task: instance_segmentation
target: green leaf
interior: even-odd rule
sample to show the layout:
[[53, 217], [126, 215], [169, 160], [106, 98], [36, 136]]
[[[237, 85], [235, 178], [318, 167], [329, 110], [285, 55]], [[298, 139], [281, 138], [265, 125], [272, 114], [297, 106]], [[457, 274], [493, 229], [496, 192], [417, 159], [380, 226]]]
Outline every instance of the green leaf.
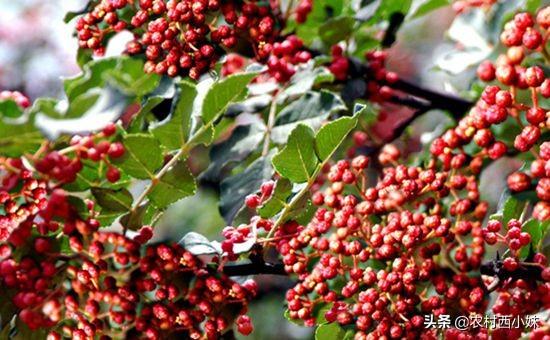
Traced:
[[550, 220], [544, 220], [546, 221], [541, 221], [541, 241], [540, 239], [541, 244], [538, 246], [542, 247], [542, 243], [546, 238], [546, 237], [550, 231]]
[[519, 255], [520, 259], [524, 259], [528, 256], [530, 247], [532, 247], [534, 251], [540, 251], [541, 249], [542, 242], [546, 234], [547, 229], [550, 224], [550, 220], [544, 221], [540, 221], [536, 219], [531, 219], [522, 224], [522, 231], [528, 233], [531, 237], [531, 241], [529, 245], [523, 246], [520, 250]]
[[[5, 327], [8, 327], [8, 331], [10, 329], [10, 325], [9, 324], [13, 317], [17, 314], [17, 310], [15, 306], [12, 302], [12, 297], [8, 295], [8, 296], [4, 295], [3, 301], [0, 305], [0, 327], [2, 327], [3, 331], [5, 331]], [[0, 337], [0, 339], [5, 339], [1, 337]]]
[[93, 51], [89, 49], [79, 48], [78, 47], [76, 59], [77, 65], [81, 68], [85, 67], [83, 66], [85, 65], [93, 60]]
[[15, 328], [18, 332], [14, 336], [9, 339], [12, 340], [19, 340], [40, 339], [46, 339], [47, 335], [47, 329], [41, 329], [31, 330], [21, 319], [17, 319], [16, 323]]
[[300, 326], [304, 326], [304, 323], [302, 319], [297, 319], [291, 318], [290, 313], [290, 312], [287, 308], [284, 313], [284, 315], [285, 319], [292, 323]]
[[18, 157], [25, 153], [34, 153], [40, 146], [44, 139], [44, 138], [38, 129], [30, 122], [19, 124], [12, 124], [0, 119], [0, 148], [3, 156], [14, 157]]
[[35, 114], [41, 113], [49, 117], [58, 119], [63, 117], [64, 113], [59, 111], [58, 106], [59, 101], [57, 99], [49, 98], [39, 98], [34, 101], [33, 105], [30, 109], [29, 114], [31, 117], [37, 115]]
[[280, 144], [286, 143], [288, 137], [292, 130], [299, 124], [306, 124], [314, 129], [318, 129], [331, 113], [348, 109], [345, 104], [339, 96], [331, 92], [325, 91], [319, 92], [308, 92], [282, 109], [277, 118], [273, 129], [272, 130], [271, 137], [274, 142]]
[[196, 88], [194, 84], [187, 82], [181, 82], [178, 86], [178, 91], [173, 103], [170, 116], [166, 118], [163, 122], [153, 127], [152, 132], [156, 138], [160, 141], [163, 146], [170, 150], [175, 150], [181, 148], [189, 138], [189, 133], [191, 126], [191, 117], [193, 110], [193, 102], [197, 94]]
[[212, 85], [205, 96], [202, 107], [201, 117], [204, 124], [208, 124], [217, 119], [221, 115], [222, 115], [230, 104], [236, 102], [245, 98], [247, 91], [247, 86], [249, 83], [258, 73], [254, 72], [255, 73], [243, 73], [232, 75], [217, 82]]
[[160, 76], [154, 73], [145, 73], [143, 69], [144, 65], [144, 61], [140, 59], [128, 57], [120, 57], [115, 68], [108, 70], [105, 74], [104, 79], [114, 85], [128, 95], [139, 96], [143, 96], [153, 91], [159, 84], [160, 80]]
[[325, 323], [320, 325], [316, 328], [315, 335], [315, 340], [342, 340], [344, 337], [346, 332], [338, 323], [335, 322], [331, 323]]
[[70, 11], [66, 13], [63, 19], [64, 23], [68, 23], [75, 18], [79, 16], [84, 14], [89, 11], [91, 6], [98, 2], [95, 0], [93, 1], [87, 1], [87, 3], [85, 7], [80, 10], [76, 11]]
[[3, 117], [16, 118], [20, 117], [23, 113], [23, 111], [17, 104], [14, 100], [8, 99], [10, 100], [0, 100], [0, 118]]
[[424, 0], [421, 5], [419, 5], [411, 16], [411, 18], [418, 18], [427, 14], [433, 11], [442, 7], [447, 6], [451, 4], [450, 0]]
[[370, 259], [365, 262], [366, 268], [371, 268], [375, 270], [381, 270], [386, 268], [387, 267], [385, 263], [379, 260], [373, 259]]
[[234, 218], [242, 207], [246, 196], [259, 190], [261, 184], [270, 179], [274, 173], [271, 164], [274, 152], [272, 150], [267, 156], [258, 158], [243, 171], [233, 176], [227, 178], [222, 181], [220, 187], [220, 213], [228, 224], [231, 224]]
[[126, 150], [122, 157], [113, 161], [116, 164], [125, 172], [129, 175], [139, 179], [151, 179], [155, 176], [155, 171], [160, 168], [163, 162], [163, 156], [159, 141], [151, 135], [143, 134], [131, 134], [126, 136], [125, 137], [123, 143]]
[[502, 213], [502, 222], [505, 227], [511, 219], [519, 219], [524, 207], [524, 203], [511, 195], [505, 202], [503, 206]]
[[99, 215], [96, 218], [102, 227], [107, 227], [111, 226], [116, 219], [123, 213], [119, 212], [114, 212], [106, 210], [101, 210]]
[[169, 205], [183, 198], [194, 194], [196, 190], [196, 185], [194, 177], [189, 170], [185, 161], [179, 161], [172, 167], [160, 178], [158, 183], [148, 195], [149, 198], [158, 208], [163, 209]]
[[289, 19], [289, 23], [285, 29], [285, 34], [293, 31], [303, 40], [306, 45], [310, 45], [313, 41], [319, 37], [318, 30], [319, 26], [321, 25], [331, 18], [348, 12], [346, 7], [351, 7], [345, 5], [347, 1], [337, 0], [315, 0], [312, 11], [309, 14], [305, 23], [297, 23]]
[[412, 0], [383, 0], [379, 1], [379, 5], [375, 12], [373, 16], [368, 22], [375, 23], [385, 20], [388, 20], [393, 13], [399, 12], [405, 15], [407, 15], [412, 3]]
[[294, 75], [290, 80], [290, 84], [284, 91], [285, 95], [292, 96], [301, 95], [311, 90], [314, 86], [325, 83], [330, 83], [334, 81], [334, 75], [325, 67], [318, 67], [314, 68], [308, 68], [304, 70], [301, 70]]
[[357, 116], [358, 121], [361, 126], [371, 126], [375, 124], [378, 120], [378, 109], [373, 108], [371, 105], [366, 105], [362, 103], [356, 103], [354, 107], [354, 116]]
[[[310, 222], [314, 215], [317, 210], [316, 206], [312, 204], [309, 193], [303, 196], [305, 197], [301, 201], [297, 202], [296, 207], [289, 212], [288, 216], [293, 219], [297, 222], [302, 225], [306, 225]], [[304, 205], [303, 200], [306, 200]]]
[[325, 314], [331, 309], [331, 305], [330, 304], [326, 304], [322, 306], [324, 307], [320, 307], [315, 316], [316, 318], [316, 324], [319, 325], [326, 324], [327, 322], [326, 317], [325, 319]]
[[115, 183], [105, 183], [105, 179], [107, 167], [101, 166], [100, 168], [99, 163], [88, 160], [82, 160], [83, 167], [82, 170], [78, 173], [75, 181], [71, 183], [65, 184], [63, 188], [68, 191], [77, 192], [85, 191], [93, 187], [107, 187], [113, 189], [124, 187], [130, 182], [130, 177], [122, 171], [121, 175], [121, 179]]
[[541, 6], [541, 0], [527, 0], [525, 6], [526, 10], [532, 13], [536, 13], [537, 11]]
[[318, 164], [318, 160], [315, 151], [315, 138], [313, 130], [309, 127], [300, 123], [291, 133], [288, 139], [287, 146], [273, 157], [273, 166], [280, 175], [291, 180], [292, 182], [299, 183], [305, 182], [309, 180], [315, 171]]
[[201, 176], [212, 179], [218, 178], [224, 166], [229, 163], [242, 161], [258, 148], [265, 135], [266, 127], [259, 122], [246, 125], [240, 125], [235, 128], [229, 139], [213, 146], [210, 152], [210, 159], [211, 161], [208, 168]]
[[357, 125], [357, 116], [353, 117], [342, 117], [323, 126], [317, 133], [315, 140], [317, 154], [322, 163], [326, 161], [338, 148], [352, 129]]
[[70, 102], [79, 95], [95, 87], [101, 87], [105, 84], [104, 77], [106, 73], [117, 65], [117, 58], [106, 58], [104, 59], [94, 60], [85, 65], [81, 74], [75, 76], [64, 80], [64, 89], [67, 97]]
[[321, 38], [326, 45], [330, 46], [347, 39], [352, 33], [355, 20], [353, 17], [347, 16], [339, 16], [341, 17], [332, 18], [328, 20], [323, 24], [319, 26], [318, 33]]
[[286, 204], [288, 198], [292, 192], [292, 183], [285, 178], [281, 178], [276, 182], [274, 190], [271, 196], [268, 200], [264, 202], [262, 206], [258, 208], [259, 215], [263, 218], [270, 218], [274, 216], [284, 208]]
[[89, 210], [86, 204], [82, 198], [72, 195], [67, 195], [66, 198], [67, 202], [70, 204], [71, 208], [75, 210], [77, 212], [81, 219], [86, 220], [89, 216]]
[[95, 198], [97, 203], [104, 209], [110, 212], [125, 212], [131, 209], [133, 200], [131, 193], [126, 189], [123, 188], [118, 190], [103, 188], [96, 187], [91, 189], [92, 194]]
[[151, 93], [144, 96], [141, 102], [140, 108], [132, 120], [127, 130], [130, 133], [136, 133], [144, 131], [149, 127], [146, 123], [146, 118], [153, 109], [165, 101], [173, 98], [176, 94], [176, 88], [174, 80], [168, 77], [164, 77], [156, 89]]
[[153, 215], [159, 210], [148, 202], [143, 204], [138, 207], [121, 216], [120, 220], [120, 224], [130, 230], [138, 230], [144, 226], [150, 224]]
[[87, 91], [77, 96], [71, 101], [65, 115], [63, 115], [63, 118], [77, 118], [83, 116], [97, 101], [100, 98], [102, 89], [98, 88], [94, 88]]
[[198, 145], [202, 144], [206, 146], [210, 145], [214, 139], [215, 134], [216, 130], [213, 126], [209, 126], [202, 130], [196, 131], [193, 135], [193, 141], [190, 145]]

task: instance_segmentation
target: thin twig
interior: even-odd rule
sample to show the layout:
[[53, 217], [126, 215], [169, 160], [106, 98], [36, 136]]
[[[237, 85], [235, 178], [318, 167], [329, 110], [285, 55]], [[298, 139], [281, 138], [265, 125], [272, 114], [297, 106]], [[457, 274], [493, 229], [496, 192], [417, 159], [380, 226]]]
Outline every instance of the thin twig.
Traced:
[[272, 130], [275, 123], [275, 119], [277, 108], [277, 94], [275, 94], [272, 99], [272, 104], [271, 102], [269, 113], [264, 140], [263, 148], [262, 152], [262, 156], [266, 156], [268, 154]]

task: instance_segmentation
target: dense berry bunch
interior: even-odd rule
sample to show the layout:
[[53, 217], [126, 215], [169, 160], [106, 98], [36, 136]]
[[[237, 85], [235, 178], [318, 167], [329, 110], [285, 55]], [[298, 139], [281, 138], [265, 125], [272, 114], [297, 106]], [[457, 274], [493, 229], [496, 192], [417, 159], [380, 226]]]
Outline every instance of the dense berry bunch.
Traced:
[[0, 241], [4, 241], [22, 224], [38, 215], [38, 213], [49, 205], [48, 201], [47, 183], [41, 180], [33, 179], [30, 171], [24, 169], [22, 162], [18, 159], [4, 159], [0, 158], [0, 172], [2, 168], [8, 168], [11, 170], [1, 177], [2, 181], [0, 184], [0, 207], [3, 208], [4, 214], [0, 216]]
[[[32, 329], [42, 328], [53, 329], [49, 338], [58, 340], [62, 336], [77, 339], [86, 339], [101, 335], [113, 337], [117, 334], [143, 334], [152, 339], [160, 339], [164, 334], [176, 331], [195, 339], [204, 335], [214, 339], [234, 322], [224, 316], [228, 310], [240, 315], [246, 311], [246, 302], [255, 295], [255, 283], [249, 281], [241, 285], [207, 268], [203, 262], [177, 245], [142, 246], [152, 237], [152, 230], [146, 226], [133, 239], [118, 233], [98, 232], [99, 224], [92, 200], [88, 202], [87, 218], [74, 208], [67, 193], [57, 187], [58, 178], [49, 176], [53, 170], [44, 173], [44, 159], [52, 160], [50, 153], [36, 162], [37, 173], [32, 173], [20, 159], [2, 159], [2, 186], [0, 190], [0, 202], [5, 213], [0, 218], [2, 241], [9, 241], [2, 245], [2, 261], [0, 265], [0, 282], [13, 293], [11, 298], [20, 319]], [[77, 142], [72, 145], [80, 156], [96, 149], [98, 145]], [[237, 328], [247, 335], [252, 329], [249, 319], [241, 317]]]
[[282, 83], [287, 81], [296, 73], [295, 65], [309, 61], [311, 58], [311, 54], [307, 51], [303, 50], [303, 42], [296, 36], [293, 35], [288, 37], [283, 41], [274, 43], [269, 57], [267, 61], [268, 73], [278, 82]]
[[[488, 61], [482, 63], [478, 69], [478, 77], [484, 81], [498, 81], [496, 85], [489, 85], [484, 89], [481, 98], [471, 112], [461, 120], [456, 128], [448, 131], [432, 144], [431, 151], [446, 162], [450, 161], [454, 154], [462, 154], [466, 157], [463, 147], [473, 142], [482, 150], [473, 158], [486, 157], [494, 160], [503, 156], [509, 151], [513, 153], [522, 152], [531, 152], [535, 158], [531, 165], [530, 171], [512, 174], [508, 179], [509, 188], [514, 192], [524, 191], [531, 188], [532, 180], [537, 178], [536, 192], [540, 200], [535, 209], [535, 217], [544, 220], [550, 216], [549, 197], [550, 183], [546, 164], [549, 156], [549, 145], [541, 140], [541, 136], [547, 131], [550, 124], [550, 117], [547, 109], [540, 105], [540, 99], [550, 97], [550, 80], [544, 74], [542, 68], [535, 66], [522, 66], [531, 52], [543, 47], [548, 25], [539, 14], [536, 22], [529, 13], [519, 13], [506, 25], [501, 37], [502, 42], [508, 47], [507, 53], [500, 56], [495, 64]], [[514, 139], [513, 145], [507, 145], [502, 141], [496, 140], [492, 131], [499, 124], [511, 122], [521, 129]], [[523, 91], [530, 95], [530, 103], [523, 102], [520, 98]]]
[[[466, 273], [480, 267], [484, 246], [480, 221], [486, 213], [487, 206], [480, 201], [476, 182], [471, 177], [449, 171], [401, 166], [385, 167], [383, 176], [374, 187], [368, 187], [365, 170], [369, 163], [366, 157], [358, 156], [350, 161], [341, 160], [331, 168], [326, 175], [330, 183], [328, 188], [313, 194], [313, 203], [319, 206], [312, 221], [304, 227], [290, 221], [275, 232], [276, 246], [282, 256], [286, 271], [298, 275], [299, 283], [286, 294], [291, 317], [304, 320], [309, 326], [315, 323], [314, 311], [319, 304], [331, 306], [323, 317], [329, 322], [337, 322], [343, 325], [355, 324], [356, 338], [400, 337], [406, 334], [419, 334], [424, 331], [422, 315], [427, 313], [444, 314], [457, 308], [466, 313], [483, 311], [486, 305], [480, 279], [468, 277]], [[395, 149], [388, 148], [380, 157], [383, 163], [395, 162], [399, 156]], [[418, 285], [433, 284], [437, 293], [431, 296], [417, 290]], [[450, 207], [446, 212], [443, 201]], [[422, 261], [413, 260], [418, 254]]]
[[[70, 237], [71, 256], [60, 255], [53, 247], [55, 239], [40, 237], [34, 240], [35, 252], [45, 256], [41, 261], [25, 256], [19, 263], [9, 257], [0, 263], [0, 277], [8, 288], [17, 288], [17, 293], [13, 298], [14, 304], [21, 309], [19, 317], [33, 329], [40, 327], [55, 329], [50, 334], [51, 339], [59, 339], [63, 336], [75, 339], [86, 339], [104, 335], [113, 337], [117, 334], [142, 334], [151, 339], [161, 339], [164, 335], [176, 332], [197, 340], [202, 337], [215, 338], [230, 326], [233, 321], [224, 315], [230, 310], [238, 315], [246, 312], [246, 303], [256, 292], [255, 282], [249, 281], [242, 285], [208, 270], [203, 262], [177, 245], [142, 246], [152, 235], [151, 228], [144, 228], [136, 238], [132, 239], [117, 233], [95, 232], [87, 236], [76, 233]], [[239, 329], [246, 334], [251, 331], [251, 324], [240, 318]]]
[[[60, 186], [75, 181], [79, 172], [83, 169], [83, 160], [88, 159], [94, 162], [104, 161], [108, 166], [105, 176], [108, 181], [115, 182], [120, 179], [120, 171], [109, 163], [109, 158], [120, 158], [125, 152], [123, 145], [118, 142], [110, 142], [106, 138], [113, 135], [116, 130], [115, 125], [110, 124], [99, 133], [84, 137], [74, 136], [70, 146], [59, 151], [50, 149], [49, 143], [45, 143], [42, 148], [28, 158], [0, 158], [0, 206], [5, 213], [0, 218], [0, 240], [4, 241], [10, 237], [12, 242], [18, 244], [23, 243], [30, 233], [33, 226], [42, 234], [57, 231], [60, 227], [55, 219], [62, 218], [72, 223], [65, 223], [64, 231], [75, 229], [72, 219], [76, 214], [72, 211], [66, 195]], [[92, 229], [97, 229], [97, 220], [93, 224]], [[66, 155], [73, 154], [74, 159]]]
[[145, 54], [147, 61], [144, 70], [174, 77], [178, 75], [188, 75], [195, 80], [209, 69], [227, 49], [235, 48], [239, 41], [250, 40], [258, 58], [263, 59], [269, 55], [278, 27], [274, 10], [267, 4], [255, 1], [245, 3], [236, 1], [206, 0], [197, 1], [185, 0], [142, 0], [138, 1], [116, 0], [103, 0], [77, 21], [78, 35], [81, 47], [93, 49], [97, 53], [103, 53], [107, 39], [112, 33], [127, 29], [134, 33], [135, 39], [128, 44], [127, 49], [128, 54]]
[[[166, 244], [151, 246], [144, 245], [152, 236], [152, 228], [144, 227], [133, 239], [118, 232], [99, 232], [100, 224], [94, 202], [86, 201], [87, 212], [77, 210], [73, 198], [61, 186], [72, 183], [87, 161], [104, 163], [108, 168], [105, 175], [109, 182], [118, 182], [121, 173], [109, 161], [124, 155], [125, 149], [121, 142], [112, 141], [118, 129], [114, 124], [108, 124], [101, 132], [84, 136], [74, 136], [65, 149], [55, 150], [53, 144], [45, 143], [35, 154], [22, 158], [0, 158], [0, 206], [3, 212], [0, 216], [0, 284], [7, 289], [9, 298], [18, 312], [18, 318], [33, 330], [40, 328], [51, 330], [47, 339], [88, 339], [98, 337], [105, 339], [127, 336], [143, 335], [151, 339], [159, 339], [171, 333], [184, 334], [190, 338], [216, 338], [236, 321], [238, 331], [248, 335], [252, 330], [251, 320], [245, 315], [247, 302], [256, 294], [256, 284], [250, 280], [239, 284], [220, 273], [178, 245]], [[27, 105], [17, 96], [8, 96], [21, 106]], [[267, 184], [262, 192], [267, 195], [269, 189]]]
[[[120, 172], [116, 167], [111, 164], [110, 160], [119, 158], [123, 156], [125, 152], [124, 146], [119, 142], [113, 142], [108, 139], [116, 133], [116, 125], [110, 123], [99, 133], [82, 137], [77, 135], [72, 138], [70, 142], [70, 146], [60, 151], [50, 151], [45, 153], [45, 155], [36, 161], [36, 169], [48, 179], [53, 179], [62, 183], [68, 183], [73, 182], [83, 166], [82, 161], [87, 160], [94, 162], [104, 162], [107, 166], [106, 177], [109, 182], [117, 182], [120, 178]], [[66, 155], [73, 154], [73, 158]]]

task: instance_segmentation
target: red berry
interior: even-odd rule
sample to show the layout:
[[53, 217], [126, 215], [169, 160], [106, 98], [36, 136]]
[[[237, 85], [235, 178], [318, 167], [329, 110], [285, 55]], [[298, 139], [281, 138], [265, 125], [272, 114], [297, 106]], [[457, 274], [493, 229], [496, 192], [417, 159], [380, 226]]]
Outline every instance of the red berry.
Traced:
[[245, 201], [246, 206], [252, 209], [254, 209], [258, 207], [261, 203], [260, 198], [259, 196], [255, 194], [251, 194], [251, 195], [246, 196]]
[[240, 333], [244, 335], [249, 335], [253, 330], [253, 326], [249, 317], [245, 315], [241, 315], [237, 320], [237, 328]]
[[109, 182], [113, 183], [117, 182], [120, 178], [121, 176], [120, 172], [117, 168], [110, 166], [107, 171], [106, 173], [106, 177]]
[[49, 240], [45, 238], [36, 238], [34, 242], [34, 249], [39, 253], [44, 253], [49, 252], [51, 248], [51, 244]]
[[510, 272], [512, 272], [516, 270], [519, 266], [519, 265], [516, 259], [509, 257], [507, 257], [503, 262], [504, 269]]

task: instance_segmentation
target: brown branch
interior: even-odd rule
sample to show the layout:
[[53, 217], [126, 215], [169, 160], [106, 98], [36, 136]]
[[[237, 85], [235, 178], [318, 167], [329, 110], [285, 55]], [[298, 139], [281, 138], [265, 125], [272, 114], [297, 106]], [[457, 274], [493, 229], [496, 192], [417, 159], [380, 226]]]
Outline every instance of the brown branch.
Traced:
[[284, 265], [280, 263], [276, 264], [261, 262], [253, 262], [251, 263], [241, 264], [227, 265], [223, 267], [223, 273], [228, 276], [236, 276], [259, 275], [265, 274], [276, 275], [288, 275], [284, 269]]
[[461, 118], [474, 104], [474, 103], [456, 96], [437, 92], [429, 89], [424, 88], [405, 80], [400, 79], [392, 84], [384, 84], [394, 89], [402, 91], [414, 96], [421, 98], [429, 102], [430, 109], [441, 109], [449, 111], [455, 119]]

